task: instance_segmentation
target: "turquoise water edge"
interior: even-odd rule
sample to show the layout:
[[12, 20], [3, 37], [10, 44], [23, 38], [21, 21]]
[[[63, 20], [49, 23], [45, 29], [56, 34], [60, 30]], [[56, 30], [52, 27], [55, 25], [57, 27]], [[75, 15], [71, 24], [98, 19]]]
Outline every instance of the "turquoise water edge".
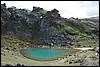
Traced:
[[38, 60], [51, 60], [56, 59], [62, 56], [67, 55], [72, 53], [72, 51], [67, 49], [65, 50], [66, 49], [61, 49], [47, 48], [30, 48], [22, 50], [21, 49], [21, 54], [28, 58]]

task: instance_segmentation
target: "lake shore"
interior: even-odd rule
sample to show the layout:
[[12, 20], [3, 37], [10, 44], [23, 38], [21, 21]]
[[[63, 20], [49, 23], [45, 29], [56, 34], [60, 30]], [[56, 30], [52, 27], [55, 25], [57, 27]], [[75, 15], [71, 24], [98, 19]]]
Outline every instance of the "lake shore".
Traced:
[[[23, 56], [18, 52], [16, 52], [12, 50], [10, 50], [2, 49], [1, 52], [2, 52], [1, 57], [1, 62], [2, 60], [1, 65], [2, 66], [6, 64], [10, 64], [14, 66], [15, 65], [19, 63], [24, 65], [27, 66], [82, 66], [87, 65], [88, 66], [88, 64], [87, 64], [88, 62], [90, 64], [90, 67], [92, 63], [92, 66], [94, 62], [95, 64], [94, 66], [97, 65], [99, 65], [95, 63], [97, 63], [99, 62], [99, 60], [97, 56], [95, 56], [95, 51], [80, 51], [76, 53], [71, 55], [67, 55], [61, 58], [56, 59], [58, 60], [46, 61], [38, 61], [29, 59]], [[91, 58], [92, 56], [96, 58], [95, 60], [92, 59], [91, 61]], [[86, 62], [86, 60], [87, 62], [86, 64]], [[83, 61], [80, 61], [81, 60]]]
[[[26, 66], [99, 66], [99, 56], [95, 55], [96, 53], [96, 51], [90, 50], [79, 50], [76, 52], [72, 54], [68, 55], [66, 55], [55, 60], [49, 61], [38, 61], [27, 58], [22, 55], [21, 56], [20, 50], [23, 49], [29, 48], [28, 44], [27, 46], [26, 43], [14, 38], [6, 37], [2, 37], [1, 42], [1, 66], [7, 66], [5, 65], [9, 64], [13, 66], [16, 66], [14, 65], [20, 64]], [[79, 48], [77, 47], [71, 46], [71, 48], [67, 47], [55, 46], [53, 48], [52, 46], [51, 48], [60, 49], [72, 49], [77, 50], [73, 48]], [[51, 47], [48, 46], [44, 46], [40, 47], [37, 48], [49, 48]]]

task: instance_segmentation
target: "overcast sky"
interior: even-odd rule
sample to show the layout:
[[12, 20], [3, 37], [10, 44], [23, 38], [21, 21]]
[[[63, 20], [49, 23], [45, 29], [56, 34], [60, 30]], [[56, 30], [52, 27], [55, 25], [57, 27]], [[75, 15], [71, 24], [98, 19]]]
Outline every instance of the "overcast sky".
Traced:
[[23, 8], [21, 9], [25, 8], [31, 10], [33, 9], [33, 6], [35, 6], [43, 8], [48, 11], [49, 11], [55, 8], [58, 10], [59, 10], [59, 15], [60, 13], [62, 17], [67, 18], [73, 17], [78, 18], [86, 18], [95, 16], [99, 16], [99, 1], [1, 1], [1, 3], [6, 3], [7, 7], [14, 6], [17, 8]]

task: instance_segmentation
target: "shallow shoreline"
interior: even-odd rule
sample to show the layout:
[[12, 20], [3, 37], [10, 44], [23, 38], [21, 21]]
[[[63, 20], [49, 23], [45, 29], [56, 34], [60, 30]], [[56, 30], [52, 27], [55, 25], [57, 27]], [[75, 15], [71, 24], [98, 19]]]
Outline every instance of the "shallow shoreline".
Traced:
[[[42, 61], [32, 60], [27, 58], [23, 56], [18, 52], [16, 52], [12, 50], [1, 49], [3, 50], [1, 52], [6, 55], [1, 55], [1, 61], [2, 65], [1, 66], [5, 65], [6, 64], [10, 64], [14, 66], [15, 65], [18, 63], [23, 64], [26, 66], [81, 66], [81, 64], [83, 64], [82, 66], [87, 63], [84, 62], [88, 61], [86, 62], [88, 63], [92, 63], [91, 64], [95, 62], [96, 64], [99, 59], [93, 60], [91, 60], [92, 59], [88, 57], [91, 56], [96, 56], [94, 54], [96, 53], [93, 51], [84, 51], [86, 52], [82, 51], [79, 51], [74, 54], [64, 56], [64, 57], [56, 59], [57, 60], [47, 61]], [[77, 59], [82, 60], [84, 61], [81, 63], [81, 61], [78, 61], [79, 60]], [[76, 63], [76, 61], [77, 61], [79, 62]], [[74, 62], [72, 61], [73, 59], [74, 61]], [[88, 58], [89, 60], [87, 60]], [[85, 59], [82, 59], [83, 58]]]

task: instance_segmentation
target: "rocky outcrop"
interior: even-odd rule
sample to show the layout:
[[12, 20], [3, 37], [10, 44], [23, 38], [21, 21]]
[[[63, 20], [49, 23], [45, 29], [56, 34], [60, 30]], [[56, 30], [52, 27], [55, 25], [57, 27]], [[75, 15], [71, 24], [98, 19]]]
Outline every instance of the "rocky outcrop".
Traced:
[[[38, 7], [33, 7], [33, 10], [32, 11], [25, 9], [19, 9], [13, 6], [12, 7], [8, 7], [7, 9], [6, 4], [1, 4], [1, 31], [2, 35], [10, 35], [15, 36], [19, 39], [22, 40], [26, 40], [37, 39], [41, 42], [38, 42], [38, 44], [46, 44], [48, 45], [52, 43], [55, 45], [73, 45], [72, 41], [77, 43], [80, 39], [75, 38], [75, 36], [78, 37], [82, 37], [86, 38], [91, 35], [90, 39], [95, 38], [93, 39], [97, 38], [99, 30], [96, 25], [95, 22], [91, 21], [91, 22], [85, 20], [85, 22], [83, 19], [73, 18], [69, 18], [69, 19], [61, 17], [58, 10], [56, 9], [50, 10], [52, 11], [47, 11], [42, 8]], [[92, 36], [92, 35], [96, 35], [97, 36]], [[86, 35], [85, 37], [83, 36]]]

